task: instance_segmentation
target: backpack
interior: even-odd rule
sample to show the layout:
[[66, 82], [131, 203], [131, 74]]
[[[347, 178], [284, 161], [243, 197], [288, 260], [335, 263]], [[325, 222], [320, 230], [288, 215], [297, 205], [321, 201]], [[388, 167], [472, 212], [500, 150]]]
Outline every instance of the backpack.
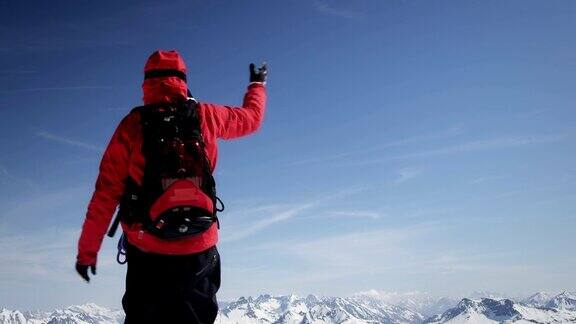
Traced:
[[[127, 224], [141, 223], [143, 229], [156, 237], [167, 240], [184, 238], [198, 235], [205, 231], [215, 222], [219, 224], [216, 213], [224, 209], [222, 202], [216, 195], [216, 185], [209, 162], [204, 149], [204, 142], [201, 131], [197, 100], [192, 98], [185, 101], [148, 105], [136, 107], [130, 112], [140, 114], [143, 138], [142, 151], [146, 161], [141, 185], [129, 176], [126, 182], [126, 187], [116, 218], [107, 235], [113, 237], [120, 220]], [[222, 208], [216, 207], [219, 201]]]

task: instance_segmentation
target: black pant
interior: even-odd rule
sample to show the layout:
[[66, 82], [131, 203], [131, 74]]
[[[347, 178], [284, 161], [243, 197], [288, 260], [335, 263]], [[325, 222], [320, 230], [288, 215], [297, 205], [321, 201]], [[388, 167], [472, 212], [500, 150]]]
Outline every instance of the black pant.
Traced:
[[122, 304], [126, 315], [125, 324], [157, 323], [186, 324], [199, 323], [197, 324], [214, 323], [218, 310], [216, 295], [220, 285], [220, 257], [215, 246], [205, 251], [195, 254], [174, 256], [146, 253], [129, 244], [127, 248], [128, 267], [126, 278], [126, 291], [122, 300]]

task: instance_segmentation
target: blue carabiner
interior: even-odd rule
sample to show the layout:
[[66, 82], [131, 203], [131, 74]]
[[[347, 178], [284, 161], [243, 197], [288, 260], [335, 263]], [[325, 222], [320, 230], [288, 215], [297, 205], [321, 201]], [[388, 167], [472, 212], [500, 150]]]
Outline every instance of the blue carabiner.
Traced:
[[117, 245], [117, 250], [118, 250], [116, 259], [118, 263], [122, 265], [126, 263], [127, 262], [126, 251], [126, 245], [127, 243], [125, 233], [123, 233], [120, 238]]

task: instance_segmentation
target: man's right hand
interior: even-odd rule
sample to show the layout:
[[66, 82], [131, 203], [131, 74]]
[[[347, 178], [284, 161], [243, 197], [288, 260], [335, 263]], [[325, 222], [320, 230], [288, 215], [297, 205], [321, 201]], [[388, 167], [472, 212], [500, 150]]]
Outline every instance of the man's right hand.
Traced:
[[266, 83], [267, 73], [268, 73], [267, 68], [267, 63], [263, 63], [257, 70], [255, 64], [251, 63], [249, 67], [250, 73], [250, 82], [260, 82], [264, 84]]
[[90, 268], [92, 275], [96, 275], [96, 266], [95, 264], [89, 265], [84, 265], [77, 263], [76, 262], [76, 267], [75, 265], [76, 270], [81, 277], [88, 282], [90, 281], [90, 278], [88, 274], [88, 269]]

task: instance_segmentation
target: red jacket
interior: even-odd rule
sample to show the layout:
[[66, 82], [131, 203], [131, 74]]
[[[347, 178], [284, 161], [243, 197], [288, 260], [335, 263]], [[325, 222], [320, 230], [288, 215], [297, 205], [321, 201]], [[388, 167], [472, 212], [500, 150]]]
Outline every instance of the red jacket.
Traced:
[[[88, 206], [87, 213], [79, 240], [77, 262], [86, 265], [95, 264], [102, 241], [125, 189], [125, 181], [129, 176], [141, 184], [145, 163], [145, 159], [141, 151], [142, 138], [139, 114], [128, 114], [119, 124], [103, 156], [93, 196]], [[201, 126], [205, 142], [206, 153], [214, 171], [217, 161], [217, 139], [231, 139], [247, 135], [254, 132], [259, 128], [265, 111], [266, 93], [265, 86], [257, 82], [249, 85], [241, 108], [205, 103], [199, 103]], [[213, 224], [207, 231], [198, 236], [175, 241], [165, 241], [155, 237], [142, 230], [140, 224], [129, 225], [122, 223], [122, 227], [130, 243], [147, 252], [166, 254], [188, 254], [200, 252], [214, 246], [218, 240], [217, 224]], [[153, 86], [160, 80], [146, 80], [144, 84], [144, 103], [151, 103], [160, 97], [150, 98], [150, 90], [158, 91]], [[168, 77], [174, 87], [182, 88], [175, 77]], [[166, 87], [166, 79], [161, 82]], [[161, 91], [155, 93], [161, 96]]]

